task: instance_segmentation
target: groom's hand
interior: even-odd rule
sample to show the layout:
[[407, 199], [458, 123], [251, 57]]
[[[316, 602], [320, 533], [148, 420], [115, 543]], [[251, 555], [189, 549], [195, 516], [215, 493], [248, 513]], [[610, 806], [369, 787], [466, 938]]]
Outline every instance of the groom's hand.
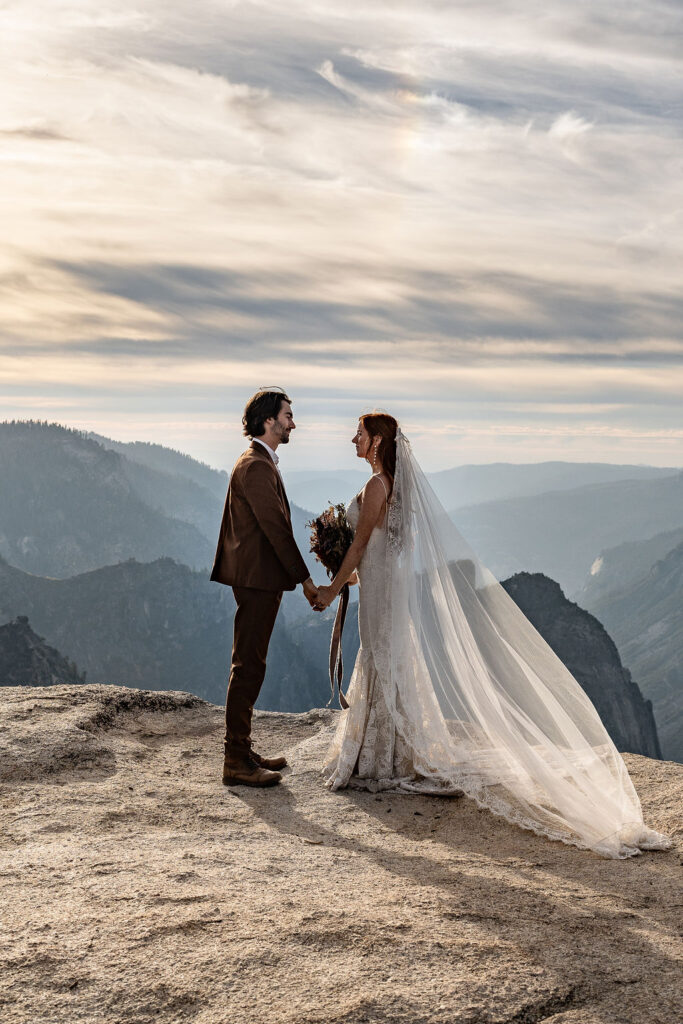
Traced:
[[310, 577], [302, 584], [305, 597], [313, 608], [317, 601], [318, 589]]

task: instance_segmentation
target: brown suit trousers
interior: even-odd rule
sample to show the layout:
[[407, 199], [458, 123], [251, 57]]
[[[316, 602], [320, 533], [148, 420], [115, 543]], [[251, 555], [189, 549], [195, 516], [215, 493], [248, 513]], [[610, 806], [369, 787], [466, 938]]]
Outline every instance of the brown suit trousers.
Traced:
[[250, 747], [252, 715], [265, 675], [268, 646], [282, 597], [282, 591], [277, 592], [245, 587], [232, 587], [237, 605], [235, 616], [231, 667], [226, 701], [225, 724], [225, 752], [238, 756], [248, 754]]

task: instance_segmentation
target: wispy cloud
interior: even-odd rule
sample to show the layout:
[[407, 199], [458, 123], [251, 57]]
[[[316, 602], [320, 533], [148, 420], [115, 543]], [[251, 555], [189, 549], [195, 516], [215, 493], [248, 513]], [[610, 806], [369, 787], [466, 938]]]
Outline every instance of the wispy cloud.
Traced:
[[[6, 195], [0, 273], [3, 319], [0, 360], [8, 413], [27, 412], [30, 393], [35, 415], [63, 404], [64, 418], [91, 426], [97, 405], [116, 395], [123, 433], [132, 425], [159, 441], [173, 409], [198, 454], [217, 452], [209, 430], [228, 411], [237, 426], [245, 391], [271, 377], [299, 390], [304, 417], [333, 416], [339, 428], [359, 403], [397, 407], [416, 424], [464, 405], [472, 425], [489, 416], [491, 433], [457, 431], [475, 446], [465, 459], [518, 457], [525, 415], [539, 443], [529, 446], [529, 457], [558, 456], [567, 437], [593, 435], [598, 458], [625, 457], [629, 436], [640, 456], [670, 463], [674, 415], [682, 352], [680, 158], [681, 7], [657, 0], [629, 7], [552, 1], [544, 9], [498, 0], [471, 5], [425, 2], [333, 5], [332, 0], [240, 3], [146, 0], [146, 4], [37, 0], [2, 5], [0, 28], [11, 55], [1, 69], [0, 147]], [[439, 450], [445, 461], [458, 461], [462, 447]], [[325, 457], [312, 437], [307, 460]]]

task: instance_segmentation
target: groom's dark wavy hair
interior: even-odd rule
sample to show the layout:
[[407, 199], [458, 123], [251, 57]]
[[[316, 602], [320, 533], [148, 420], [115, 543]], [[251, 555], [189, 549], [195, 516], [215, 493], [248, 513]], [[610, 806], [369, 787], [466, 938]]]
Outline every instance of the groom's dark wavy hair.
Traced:
[[378, 457], [384, 470], [390, 477], [393, 485], [396, 467], [396, 437], [398, 426], [397, 421], [387, 413], [373, 412], [361, 416], [360, 420], [372, 439], [379, 434], [381, 438], [377, 451]]
[[282, 391], [268, 391], [260, 390], [250, 398], [245, 407], [242, 419], [244, 435], [252, 438], [262, 436], [265, 431], [264, 422], [269, 418], [277, 418], [283, 402], [291, 403], [291, 399]]

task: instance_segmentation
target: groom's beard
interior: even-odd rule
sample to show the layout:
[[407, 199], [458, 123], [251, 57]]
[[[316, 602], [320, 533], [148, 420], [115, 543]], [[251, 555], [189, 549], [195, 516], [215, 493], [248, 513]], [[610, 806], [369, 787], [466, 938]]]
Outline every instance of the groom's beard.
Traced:
[[289, 442], [289, 438], [290, 430], [286, 428], [282, 428], [281, 432], [278, 435], [278, 442], [281, 444], [286, 444]]

